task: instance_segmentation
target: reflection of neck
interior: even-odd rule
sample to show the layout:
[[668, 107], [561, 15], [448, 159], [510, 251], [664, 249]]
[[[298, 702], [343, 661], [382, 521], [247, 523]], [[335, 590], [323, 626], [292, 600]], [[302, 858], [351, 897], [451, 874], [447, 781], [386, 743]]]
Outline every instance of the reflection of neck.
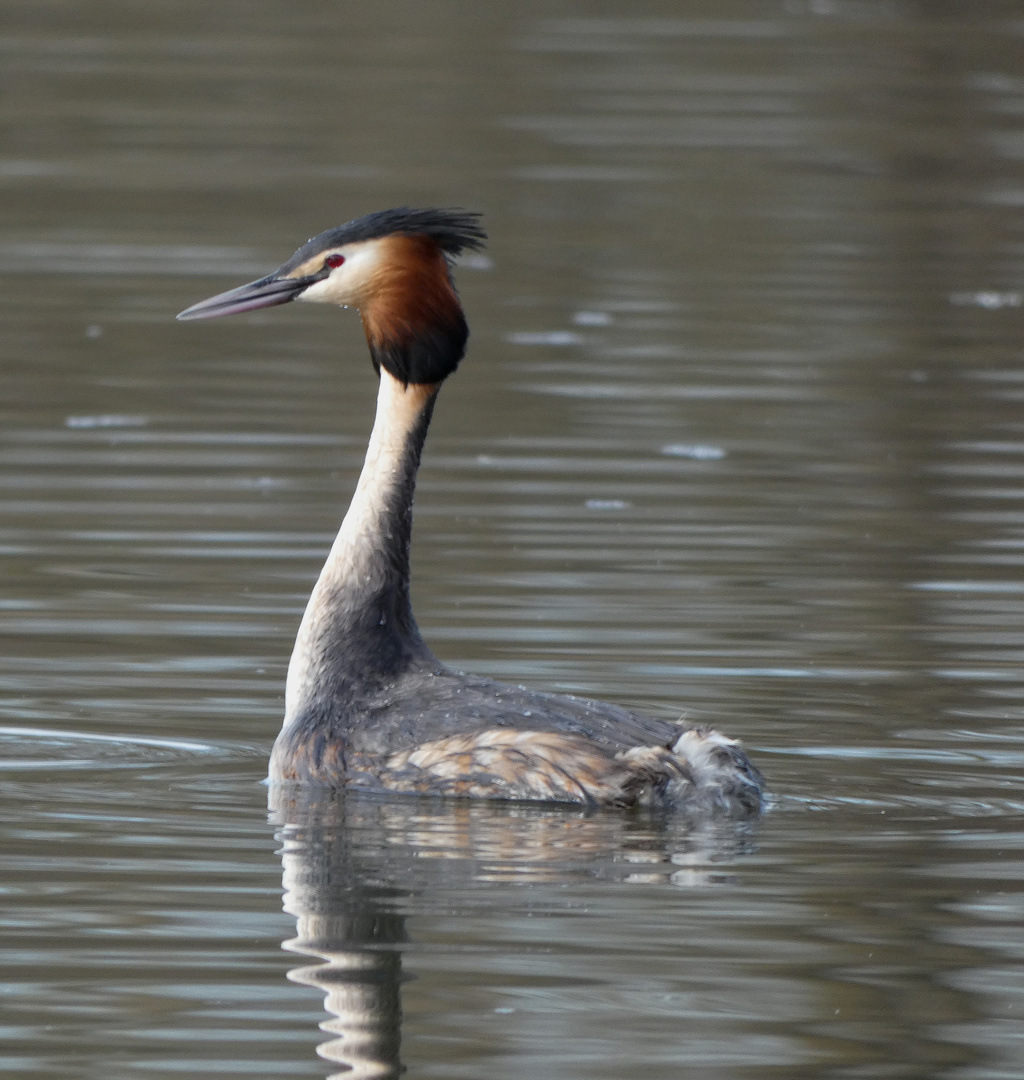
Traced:
[[438, 384], [403, 384], [382, 369], [376, 418], [355, 494], [306, 608], [290, 662], [286, 693], [286, 724], [328, 702], [343, 703], [359, 690], [417, 666], [439, 666], [419, 634], [411, 609], [409, 594], [409, 556], [415, 481]]
[[404, 1072], [399, 1058], [401, 1035], [401, 944], [406, 941], [405, 917], [382, 909], [378, 898], [362, 885], [349, 848], [350, 836], [343, 821], [332, 827], [288, 828], [282, 835], [284, 909], [296, 917], [296, 937], [283, 943], [286, 950], [325, 961], [291, 970], [289, 980], [318, 988], [325, 994], [325, 1009], [335, 1017], [321, 1024], [323, 1030], [338, 1036], [318, 1046], [320, 1056], [345, 1068], [329, 1080], [393, 1080]]
[[[291, 981], [317, 988], [325, 994], [324, 1009], [335, 1017], [320, 1024], [321, 1029], [338, 1037], [318, 1045], [317, 1053], [330, 1062], [345, 1066], [345, 1071], [335, 1074], [339, 1080], [392, 1080], [404, 1072], [400, 1060], [401, 1024], [401, 952], [381, 946], [380, 915], [344, 920], [348, 925], [342, 930], [335, 925], [325, 933], [324, 923], [338, 924], [339, 918], [308, 916], [297, 919], [297, 937], [283, 944], [287, 950], [324, 959], [325, 963], [293, 969], [287, 975]], [[310, 946], [306, 940], [326, 937], [334, 939]]]

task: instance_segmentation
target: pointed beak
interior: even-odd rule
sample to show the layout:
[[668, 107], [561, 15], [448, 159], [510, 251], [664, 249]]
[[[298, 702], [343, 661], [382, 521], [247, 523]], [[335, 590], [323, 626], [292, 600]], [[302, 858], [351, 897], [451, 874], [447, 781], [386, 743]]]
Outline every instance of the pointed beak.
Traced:
[[320, 279], [322, 275], [315, 275], [298, 278], [278, 277], [273, 274], [264, 278], [219, 294], [193, 305], [177, 315], [177, 319], [183, 321], [211, 318], [255, 310], [287, 303], [297, 298], [307, 287]]

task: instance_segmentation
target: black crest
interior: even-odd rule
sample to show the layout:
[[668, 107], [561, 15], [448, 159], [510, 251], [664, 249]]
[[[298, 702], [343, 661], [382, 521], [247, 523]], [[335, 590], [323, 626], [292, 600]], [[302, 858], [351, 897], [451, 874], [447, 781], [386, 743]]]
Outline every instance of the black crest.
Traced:
[[446, 255], [455, 256], [466, 250], [480, 249], [486, 241], [486, 234], [479, 224], [480, 214], [460, 209], [416, 209], [405, 206], [369, 214], [323, 232], [307, 241], [277, 273], [286, 273], [319, 253], [345, 244], [372, 240], [394, 235], [426, 236], [435, 241]]

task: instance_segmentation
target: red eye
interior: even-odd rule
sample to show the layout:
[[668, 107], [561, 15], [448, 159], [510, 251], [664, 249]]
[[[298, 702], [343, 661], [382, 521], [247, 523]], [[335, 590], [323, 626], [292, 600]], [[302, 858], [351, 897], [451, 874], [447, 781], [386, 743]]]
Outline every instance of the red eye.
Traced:
[[334, 253], [327, 256], [324, 261], [324, 265], [329, 268], [335, 268], [341, 265], [345, 262], [345, 257], [340, 254]]

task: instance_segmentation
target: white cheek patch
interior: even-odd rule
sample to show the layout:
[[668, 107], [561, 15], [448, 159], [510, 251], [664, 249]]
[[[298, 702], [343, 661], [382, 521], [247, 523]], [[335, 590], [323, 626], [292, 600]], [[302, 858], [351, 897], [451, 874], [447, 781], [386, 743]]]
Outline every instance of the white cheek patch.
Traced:
[[298, 299], [310, 302], [331, 303], [344, 306], [358, 306], [380, 265], [382, 253], [381, 246], [378, 241], [371, 241], [339, 249], [346, 261], [332, 270], [329, 276], [308, 287], [299, 295]]
[[328, 278], [310, 285], [297, 296], [297, 300], [311, 302], [331, 302], [331, 298], [326, 294], [329, 290], [330, 278]]

